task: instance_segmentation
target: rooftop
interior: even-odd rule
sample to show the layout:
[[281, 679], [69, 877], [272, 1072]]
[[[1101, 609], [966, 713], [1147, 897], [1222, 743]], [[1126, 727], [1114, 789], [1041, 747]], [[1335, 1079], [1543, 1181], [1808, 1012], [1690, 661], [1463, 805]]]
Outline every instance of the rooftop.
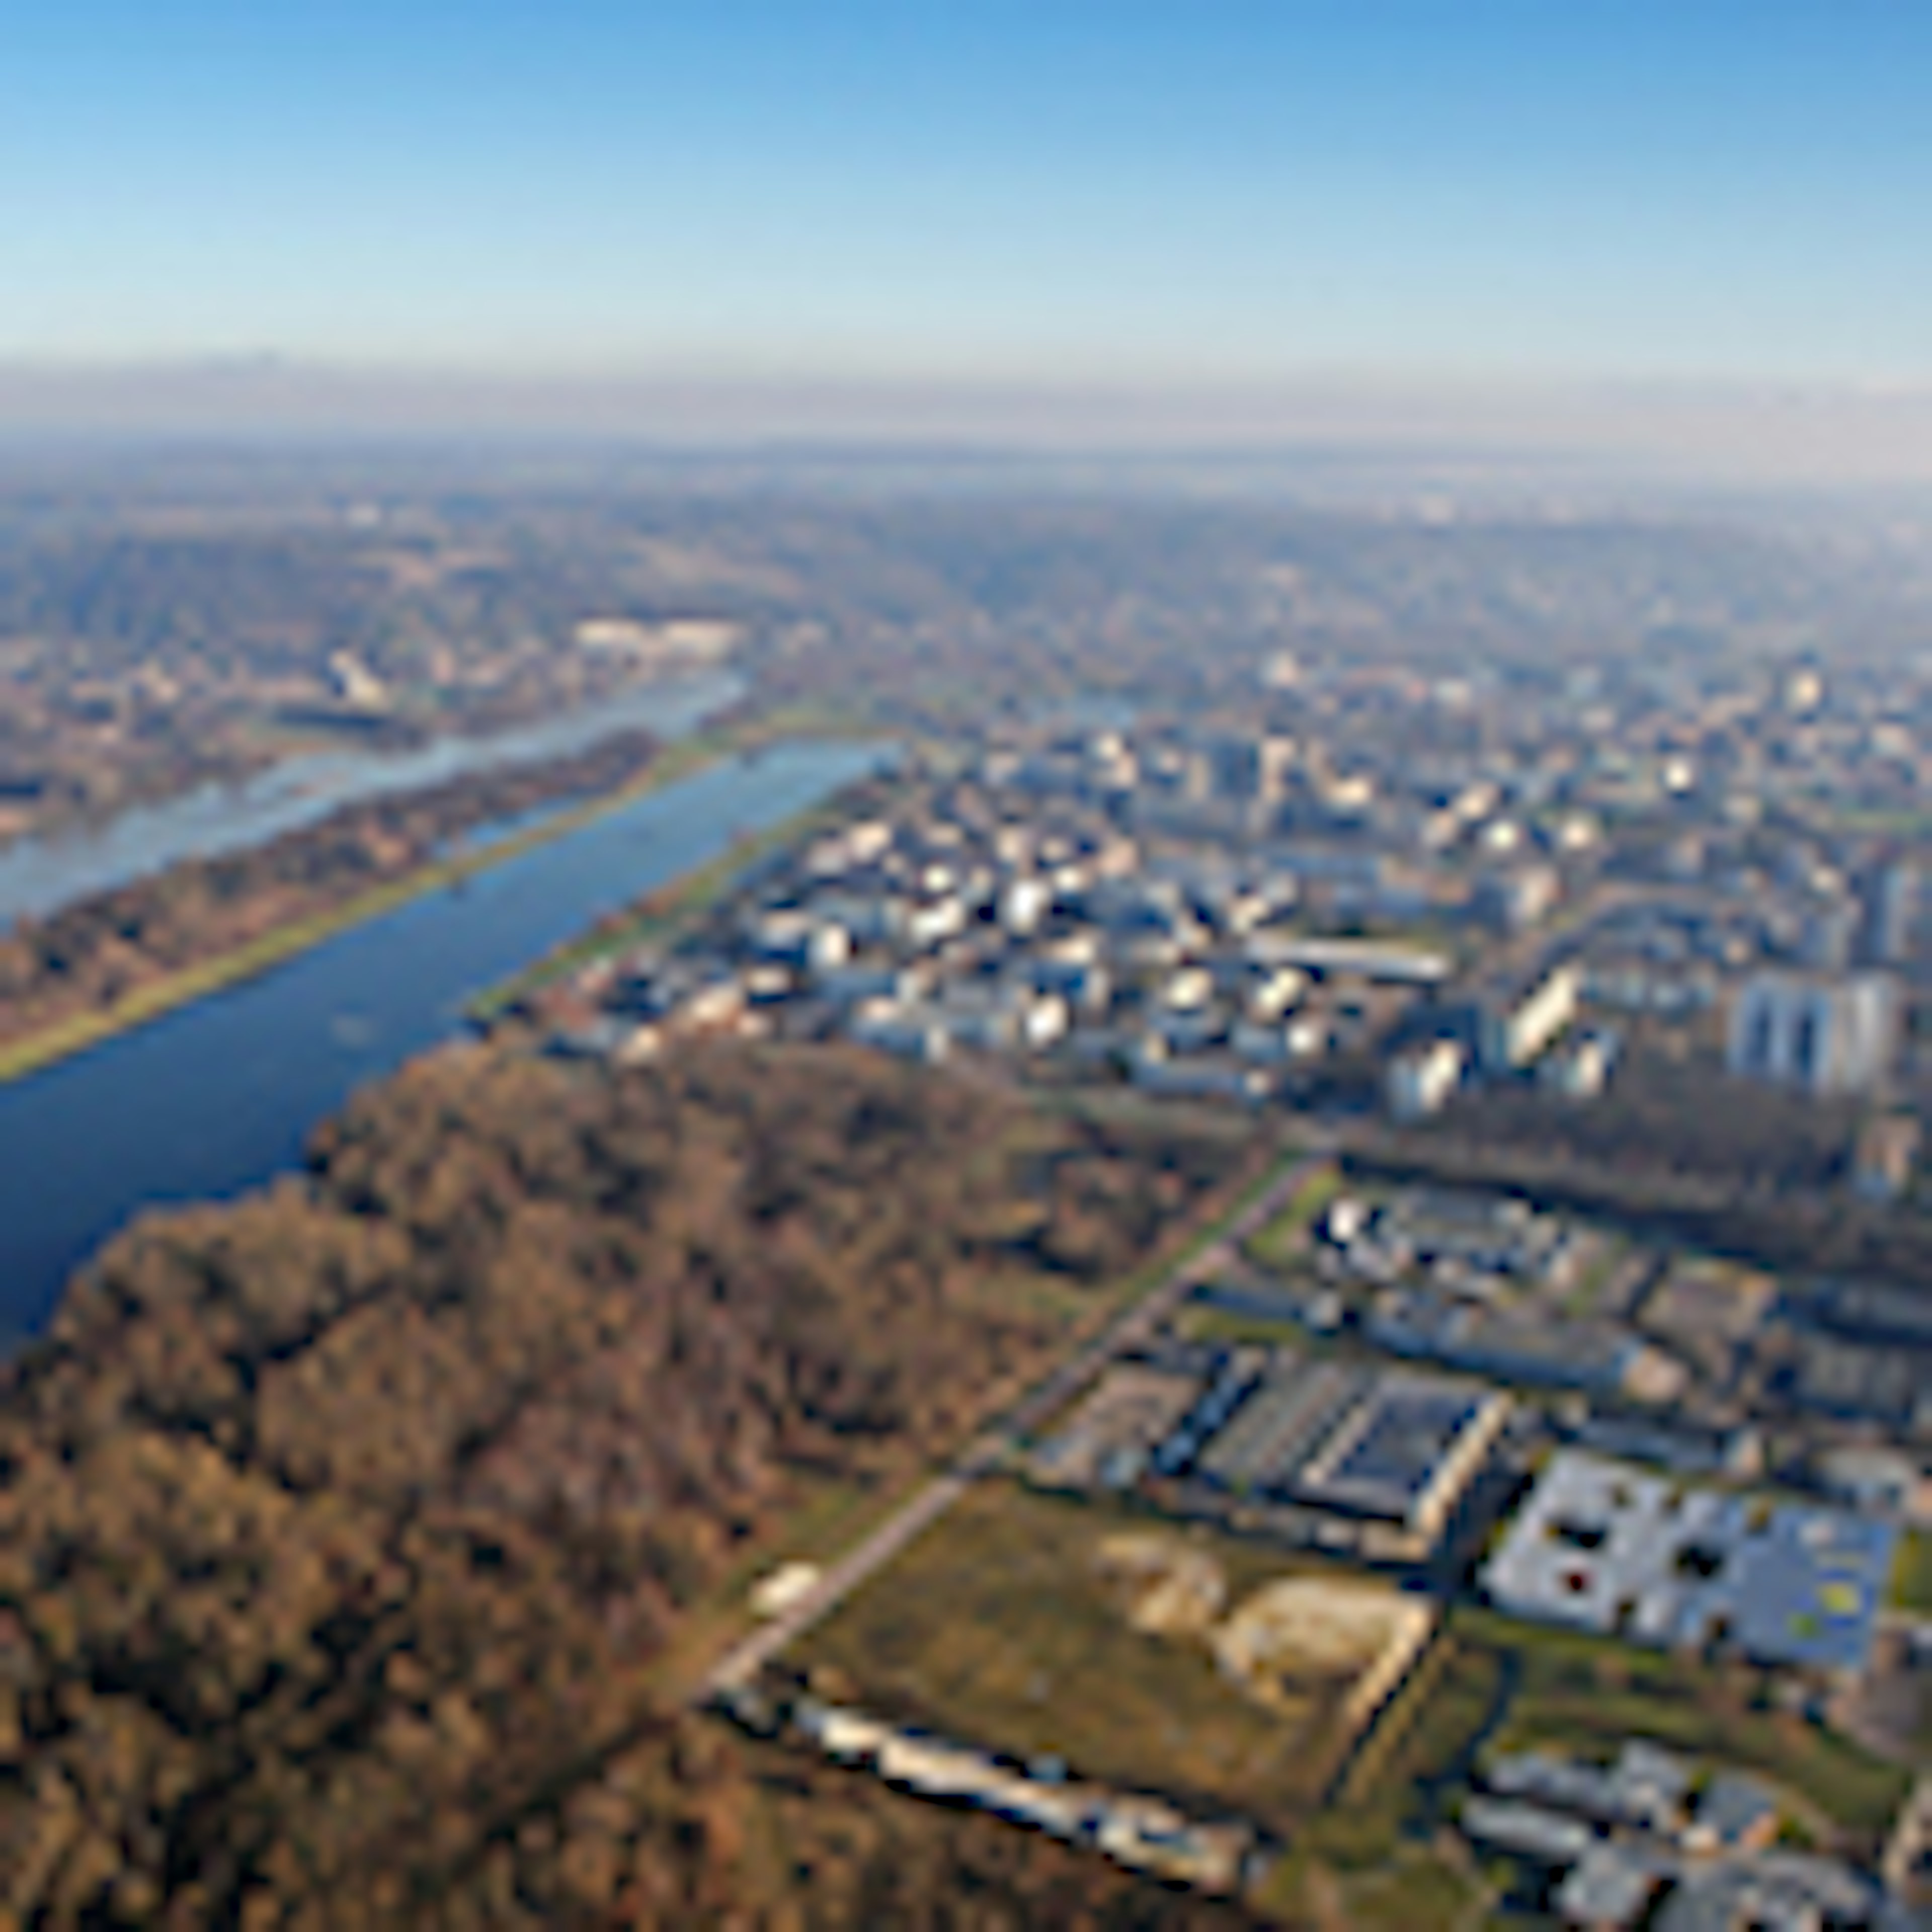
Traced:
[[1863, 1666], [1891, 1569], [1896, 1532], [1890, 1523], [1832, 1509], [1775, 1503], [1674, 1484], [1650, 1472], [1583, 1452], [1568, 1450], [1555, 1456], [1484, 1576], [1491, 1594], [1504, 1608], [1661, 1646], [1734, 1648], [1762, 1662], [1838, 1671]]

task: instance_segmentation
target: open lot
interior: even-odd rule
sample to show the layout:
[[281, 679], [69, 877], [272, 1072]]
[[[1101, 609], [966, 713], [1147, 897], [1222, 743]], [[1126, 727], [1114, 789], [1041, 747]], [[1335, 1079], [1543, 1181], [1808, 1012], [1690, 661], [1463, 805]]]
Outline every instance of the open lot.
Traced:
[[1220, 1572], [1224, 1629], [1240, 1629], [1239, 1611], [1262, 1588], [1296, 1577], [1355, 1588], [1346, 1573], [1193, 1529], [1176, 1530], [1126, 1510], [1040, 1496], [1009, 1485], [984, 1484], [788, 1655], [839, 1691], [892, 1714], [1018, 1755], [1053, 1754], [1106, 1781], [1239, 1810], [1276, 1827], [1292, 1826], [1316, 1809], [1346, 1753], [1365, 1676], [1376, 1659], [1276, 1654], [1265, 1696], [1243, 1688], [1216, 1660], [1205, 1612], [1177, 1618], [1150, 1614], [1145, 1566], [1121, 1562], [1122, 1552], [1163, 1539], [1186, 1561], [1192, 1598], [1205, 1596], [1192, 1580], [1208, 1567]]

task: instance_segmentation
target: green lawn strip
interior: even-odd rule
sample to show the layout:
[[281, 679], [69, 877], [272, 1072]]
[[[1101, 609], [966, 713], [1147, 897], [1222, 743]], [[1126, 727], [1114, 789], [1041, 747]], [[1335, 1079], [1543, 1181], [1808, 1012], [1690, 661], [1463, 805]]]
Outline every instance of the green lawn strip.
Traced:
[[471, 1000], [466, 1010], [480, 1022], [491, 1021], [544, 988], [588, 966], [644, 946], [664, 945], [688, 932], [734, 889], [748, 868], [768, 855], [837, 824], [846, 814], [842, 790], [766, 830], [740, 838], [724, 854], [649, 893], [630, 910], [604, 920]]
[[1270, 1267], [1286, 1268], [1298, 1258], [1305, 1246], [1307, 1230], [1315, 1220], [1342, 1191], [1345, 1184], [1340, 1170], [1331, 1166], [1318, 1170], [1302, 1184], [1282, 1213], [1255, 1234], [1246, 1245], [1253, 1258]]
[[1174, 1324], [1176, 1334], [1187, 1341], [1231, 1346], [1252, 1342], [1280, 1344], [1286, 1336], [1300, 1340], [1300, 1326], [1289, 1317], [1270, 1317], [1198, 1304], [1184, 1308]]
[[1431, 1647], [1366, 1736], [1328, 1807], [1306, 1822], [1292, 1840], [1289, 1855], [1265, 1883], [1258, 1903], [1291, 1919], [1310, 1910], [1311, 1880], [1340, 1895], [1351, 1926], [1421, 1927], [1449, 1924], [1477, 1908], [1483, 1889], [1474, 1872], [1448, 1863], [1439, 1846], [1407, 1834], [1420, 1783], [1449, 1776], [1469, 1753], [1492, 1714], [1498, 1681], [1496, 1659], [1486, 1649], [1467, 1648], [1444, 1636]]
[[1890, 1601], [1898, 1609], [1921, 1616], [1932, 1616], [1932, 1533], [1919, 1528], [1910, 1528], [1900, 1536], [1891, 1581]]
[[1252, 1902], [1262, 1913], [1278, 1922], [1298, 1926], [1323, 1922], [1320, 1899], [1324, 1890], [1352, 1932], [1444, 1932], [1472, 1920], [1487, 1890], [1473, 1870], [1458, 1870], [1431, 1844], [1383, 1847], [1379, 1840], [1360, 1840], [1351, 1820], [1331, 1814], [1317, 1822], [1264, 1882]]

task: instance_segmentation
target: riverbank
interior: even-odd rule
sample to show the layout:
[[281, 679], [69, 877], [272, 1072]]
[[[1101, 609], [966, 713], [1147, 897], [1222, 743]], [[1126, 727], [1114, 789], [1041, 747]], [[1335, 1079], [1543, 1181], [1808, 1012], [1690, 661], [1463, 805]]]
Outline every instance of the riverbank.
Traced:
[[0, 1087], [7, 1086], [278, 967], [349, 931], [430, 893], [458, 888], [479, 874], [569, 835], [728, 758], [758, 752], [781, 738], [850, 736], [849, 724], [832, 713], [790, 710], [744, 718], [680, 739], [664, 748], [638, 778], [595, 797], [561, 808], [502, 837], [416, 867], [354, 895], [339, 904], [293, 920], [208, 958], [150, 980], [110, 1004], [66, 1017], [0, 1046]]
[[566, 834], [530, 842], [520, 855], [478, 868], [460, 890], [427, 891], [277, 964], [0, 1090], [0, 1324], [35, 1333], [68, 1282], [113, 1233], [151, 1207], [225, 1198], [303, 1168], [317, 1124], [338, 1113], [352, 1095], [462, 1034], [466, 1002], [656, 890], [694, 878], [733, 849], [732, 828], [762, 834], [882, 766], [886, 755], [877, 745], [818, 740], [778, 742], [752, 756], [722, 758], [593, 815]]
[[614, 916], [480, 994], [465, 1009], [470, 1018], [488, 1027], [507, 1016], [517, 1006], [574, 972], [601, 960], [644, 945], [664, 945], [692, 928], [759, 860], [841, 820], [842, 793], [805, 810], [764, 832], [740, 838], [728, 851], [646, 896], [634, 908]]

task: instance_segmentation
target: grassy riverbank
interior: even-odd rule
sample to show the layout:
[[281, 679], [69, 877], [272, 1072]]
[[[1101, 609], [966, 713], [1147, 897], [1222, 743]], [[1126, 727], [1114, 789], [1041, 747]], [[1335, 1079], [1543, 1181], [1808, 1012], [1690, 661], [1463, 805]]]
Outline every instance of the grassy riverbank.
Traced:
[[[272, 968], [340, 934], [429, 893], [450, 887], [574, 832], [598, 819], [724, 759], [761, 748], [781, 737], [842, 735], [846, 725], [830, 716], [787, 710], [696, 734], [670, 744], [640, 777], [610, 791], [560, 809], [503, 837], [420, 866], [174, 971], [157, 976], [110, 1004], [71, 1015], [0, 1045], [0, 1085], [10, 1084], [172, 1012]], [[722, 867], [734, 871], [746, 856], [740, 850], [688, 877], [698, 883]]]
[[758, 833], [740, 838], [724, 854], [655, 890], [633, 908], [604, 920], [472, 1000], [465, 1010], [477, 1022], [488, 1025], [532, 994], [592, 963], [644, 945], [664, 944], [688, 929], [715, 906], [758, 860], [836, 822], [839, 814], [836, 795]]

